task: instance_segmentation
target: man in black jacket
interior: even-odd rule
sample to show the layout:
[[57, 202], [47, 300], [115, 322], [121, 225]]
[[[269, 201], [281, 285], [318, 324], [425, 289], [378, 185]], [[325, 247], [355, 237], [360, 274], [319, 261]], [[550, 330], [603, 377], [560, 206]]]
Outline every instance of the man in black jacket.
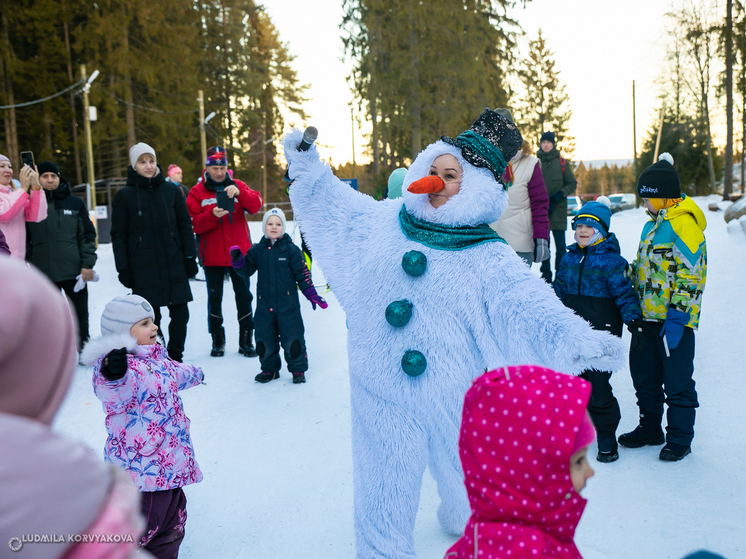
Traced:
[[74, 289], [79, 275], [86, 282], [93, 280], [93, 268], [97, 260], [96, 249], [96, 232], [83, 201], [76, 196], [72, 195], [69, 183], [61, 176], [57, 164], [45, 160], [37, 166], [40, 183], [46, 194], [48, 205], [47, 218], [39, 223], [27, 222], [27, 241], [26, 260], [35, 266], [67, 294], [75, 308], [79, 331], [79, 349], [89, 339], [88, 296], [87, 284], [83, 284], [83, 288], [76, 292]]

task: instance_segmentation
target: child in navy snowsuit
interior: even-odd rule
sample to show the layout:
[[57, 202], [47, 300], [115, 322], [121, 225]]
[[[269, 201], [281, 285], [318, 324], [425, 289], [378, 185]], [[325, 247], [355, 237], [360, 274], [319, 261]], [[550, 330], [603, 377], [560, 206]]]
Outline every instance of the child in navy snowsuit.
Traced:
[[264, 214], [262, 225], [264, 235], [260, 242], [251, 247], [245, 255], [241, 255], [240, 247], [231, 247], [232, 264], [237, 273], [247, 281], [254, 272], [258, 272], [257, 291], [257, 305], [254, 319], [255, 325], [256, 350], [260, 359], [262, 372], [254, 378], [262, 384], [278, 378], [281, 364], [279, 353], [281, 343], [288, 369], [293, 374], [293, 384], [304, 383], [308, 364], [300, 306], [296, 284], [315, 309], [317, 305], [324, 309], [329, 305], [316, 292], [302, 253], [285, 231], [286, 219], [283, 211], [275, 207]]
[[[609, 232], [611, 213], [607, 206], [598, 202], [588, 202], [581, 210], [573, 222], [576, 243], [570, 246], [561, 261], [554, 284], [555, 292], [563, 303], [589, 322], [595, 329], [608, 331], [620, 337], [623, 324], [641, 324], [642, 315], [637, 296], [631, 283], [626, 274], [628, 263], [621, 255], [618, 242], [614, 234]], [[612, 462], [618, 459], [618, 450], [615, 433], [621, 418], [619, 406], [609, 382], [611, 372], [588, 369], [580, 375], [591, 382], [592, 388], [588, 409], [598, 433], [598, 451], [597, 460], [601, 462]]]

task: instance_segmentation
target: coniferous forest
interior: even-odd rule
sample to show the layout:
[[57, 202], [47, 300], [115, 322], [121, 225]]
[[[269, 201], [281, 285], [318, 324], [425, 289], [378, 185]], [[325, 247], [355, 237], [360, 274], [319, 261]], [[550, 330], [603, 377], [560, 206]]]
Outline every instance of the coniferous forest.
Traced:
[[[191, 181], [201, 170], [198, 91], [204, 91], [204, 114], [216, 113], [206, 126], [207, 144], [228, 146], [230, 166], [246, 180], [261, 183], [263, 160], [267, 163], [268, 199], [284, 200], [283, 159], [276, 157], [277, 143], [266, 140], [280, 137], [287, 128], [283, 115], [304, 119], [305, 84], [299, 83], [290, 52], [263, 7], [254, 0], [31, 0], [4, 0], [0, 16], [0, 149], [19, 168], [19, 151], [33, 150], [37, 160], [54, 159], [72, 184], [86, 183], [86, 155], [83, 134], [81, 67], [101, 73], [90, 87], [90, 104], [98, 109], [98, 120], [91, 126], [96, 178], [124, 177], [129, 147], [140, 140], [156, 146], [161, 164], [177, 163]], [[343, 175], [356, 174], [362, 190], [380, 197], [392, 169], [406, 166], [432, 138], [461, 133], [485, 107], [508, 107], [535, 150], [543, 130], [555, 131], [562, 154], [573, 160], [572, 101], [565, 91], [552, 48], [542, 33], [527, 37], [513, 13], [531, 0], [340, 0], [344, 15], [339, 27], [345, 55], [352, 68], [348, 80], [358, 111], [369, 123], [364, 165], [337, 167]], [[660, 110], [638, 119], [637, 129], [642, 132], [636, 160], [628, 169], [578, 168], [580, 192], [631, 191], [637, 172], [653, 162], [660, 127], [659, 153], [668, 150], [675, 158], [685, 192], [701, 195], [722, 188], [726, 195], [745, 179], [731, 176], [732, 163], [740, 161], [746, 129], [746, 4], [738, 0], [676, 0], [668, 13], [665, 56], [660, 57]], [[728, 123], [725, 138], [712, 132], [716, 124]], [[47, 102], [34, 102], [59, 93]]]
[[[285, 128], [281, 110], [303, 116], [303, 86], [299, 84], [289, 55], [269, 17], [254, 0], [160, 0], [156, 2], [141, 0], [37, 0], [33, 1], [7, 0], [3, 3], [0, 39], [0, 105], [17, 105], [49, 96], [79, 82], [82, 63], [90, 76], [95, 68], [101, 73], [90, 87], [90, 104], [97, 107], [99, 117], [92, 127], [96, 179], [125, 176], [129, 147], [140, 140], [157, 147], [159, 164], [175, 163], [184, 169], [184, 177], [196, 178], [201, 171], [198, 90], [204, 90], [205, 115], [217, 113], [207, 124], [207, 145], [231, 145], [229, 165], [251, 182], [260, 176], [266, 140], [281, 134]], [[74, 184], [87, 181], [80, 86], [69, 92], [43, 103], [2, 110], [3, 150], [17, 166], [19, 151], [32, 150], [38, 162], [49, 158], [59, 163], [62, 173]], [[281, 191], [284, 187], [279, 179], [283, 172], [275, 162], [275, 146], [267, 143], [268, 184]]]

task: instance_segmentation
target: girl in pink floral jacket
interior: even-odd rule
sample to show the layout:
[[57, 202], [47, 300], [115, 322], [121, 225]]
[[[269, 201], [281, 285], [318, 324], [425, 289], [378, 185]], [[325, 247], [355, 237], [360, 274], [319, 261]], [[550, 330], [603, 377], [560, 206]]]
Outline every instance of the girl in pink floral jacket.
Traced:
[[146, 535], [140, 544], [158, 558], [176, 557], [183, 537], [186, 518], [186, 499], [182, 487], [202, 481], [203, 477], [195, 458], [189, 431], [190, 422], [183, 410], [183, 403], [177, 392], [200, 384], [205, 376], [200, 368], [170, 360], [165, 348], [157, 343], [157, 327], [153, 322], [154, 314], [151, 305], [139, 295], [126, 295], [114, 299], [105, 306], [101, 321], [102, 337], [89, 342], [83, 351], [82, 361], [93, 366], [93, 385], [95, 394], [103, 402], [108, 436], [105, 447], [105, 460], [121, 467], [129, 473], [142, 495], [142, 511], [147, 521]]

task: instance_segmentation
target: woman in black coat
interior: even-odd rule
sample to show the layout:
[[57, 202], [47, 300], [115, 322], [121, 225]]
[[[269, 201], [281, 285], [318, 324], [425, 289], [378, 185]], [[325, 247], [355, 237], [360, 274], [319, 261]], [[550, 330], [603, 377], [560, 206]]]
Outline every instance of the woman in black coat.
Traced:
[[177, 361], [182, 360], [186, 337], [189, 314], [187, 303], [193, 300], [188, 280], [197, 274], [196, 251], [192, 226], [184, 198], [175, 184], [166, 181], [161, 168], [156, 163], [155, 150], [146, 144], [138, 143], [130, 149], [130, 159], [132, 166], [128, 168], [127, 186], [117, 192], [113, 202], [111, 235], [116, 266], [121, 284], [149, 301], [154, 308], [156, 324], [160, 326], [160, 307], [168, 305], [170, 317], [168, 349], [169, 357]]

